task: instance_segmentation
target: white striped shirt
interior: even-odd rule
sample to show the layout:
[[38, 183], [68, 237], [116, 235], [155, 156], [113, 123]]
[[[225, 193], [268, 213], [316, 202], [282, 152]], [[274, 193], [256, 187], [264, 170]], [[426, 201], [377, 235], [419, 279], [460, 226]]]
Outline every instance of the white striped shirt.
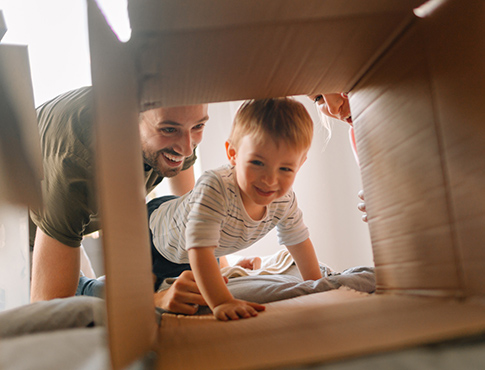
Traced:
[[193, 190], [180, 198], [164, 203], [151, 214], [149, 223], [153, 236], [153, 242], [158, 251], [167, 259], [175, 263], [189, 263], [187, 249], [201, 247], [216, 247], [214, 256], [219, 257], [247, 248], [263, 237], [276, 226], [279, 244], [289, 246], [304, 242], [309, 236], [309, 231], [303, 222], [302, 211], [298, 208], [295, 193], [291, 190], [284, 196], [269, 204], [266, 208], [266, 213], [261, 220], [255, 221], [246, 213], [235, 179], [234, 166], [226, 165], [214, 170], [206, 171], [198, 180]]

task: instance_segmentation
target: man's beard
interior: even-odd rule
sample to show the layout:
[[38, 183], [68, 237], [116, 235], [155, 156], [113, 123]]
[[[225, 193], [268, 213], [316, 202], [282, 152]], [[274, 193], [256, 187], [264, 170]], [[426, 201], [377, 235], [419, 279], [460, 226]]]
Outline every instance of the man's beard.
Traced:
[[158, 174], [161, 177], [173, 177], [180, 173], [182, 166], [177, 167], [175, 168], [171, 168], [166, 166], [162, 166], [159, 162], [159, 157], [162, 156], [165, 151], [167, 154], [176, 155], [180, 155], [172, 150], [161, 150], [157, 152], [153, 153], [149, 153], [143, 150], [143, 154], [144, 162], [153, 168], [154, 172]]

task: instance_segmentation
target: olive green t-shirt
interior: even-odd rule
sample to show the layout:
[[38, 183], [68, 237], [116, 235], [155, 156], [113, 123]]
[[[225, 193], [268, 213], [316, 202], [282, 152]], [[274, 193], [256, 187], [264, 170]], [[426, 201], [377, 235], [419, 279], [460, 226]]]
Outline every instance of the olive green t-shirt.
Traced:
[[[44, 177], [42, 184], [43, 199], [44, 207], [40, 210], [31, 210], [30, 215], [33, 223], [49, 236], [68, 246], [79, 247], [83, 236], [100, 229], [95, 190], [93, 149], [94, 151], [93, 122], [93, 100], [91, 87], [85, 87], [63, 94], [41, 105], [37, 110], [37, 114], [43, 159]], [[149, 166], [145, 166], [145, 182], [147, 194], [164, 179], [158, 175]], [[183, 170], [192, 166], [196, 159], [195, 150], [193, 155], [185, 160]], [[35, 226], [31, 225], [30, 242], [33, 246], [35, 234]]]

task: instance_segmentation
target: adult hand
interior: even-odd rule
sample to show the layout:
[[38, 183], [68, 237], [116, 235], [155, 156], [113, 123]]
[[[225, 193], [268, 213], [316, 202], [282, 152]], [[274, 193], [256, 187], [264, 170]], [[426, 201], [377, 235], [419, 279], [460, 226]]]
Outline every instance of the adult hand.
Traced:
[[368, 220], [367, 217], [366, 208], [363, 189], [362, 191], [361, 189], [358, 194], [359, 198], [364, 202], [359, 203], [358, 205], [358, 209], [364, 213], [362, 216], [362, 220], [365, 222], [369, 221]]
[[214, 316], [219, 320], [223, 321], [243, 319], [252, 317], [257, 316], [258, 312], [265, 310], [265, 306], [259, 304], [235, 299], [223, 303], [213, 308], [213, 312]]
[[261, 268], [262, 264], [262, 259], [259, 257], [242, 257], [235, 265], [246, 269], [253, 270], [257, 270]]
[[318, 109], [325, 115], [348, 123], [348, 124], [352, 125], [352, 120], [348, 96], [346, 93], [341, 93], [339, 94], [336, 93], [332, 94], [321, 94], [309, 95], [309, 98], [313, 100], [316, 104]]
[[[155, 306], [171, 312], [191, 315], [196, 313], [200, 305], [201, 306], [207, 306], [206, 302], [202, 296], [197, 286], [193, 272], [189, 270], [183, 271], [183, 272], [168, 289], [154, 294]], [[228, 281], [227, 277], [223, 277], [226, 285]]]
[[199, 305], [207, 305], [198, 288], [192, 271], [188, 270], [182, 273], [171, 286], [168, 290], [155, 293], [155, 305], [165, 310], [177, 313], [188, 314], [196, 314]]

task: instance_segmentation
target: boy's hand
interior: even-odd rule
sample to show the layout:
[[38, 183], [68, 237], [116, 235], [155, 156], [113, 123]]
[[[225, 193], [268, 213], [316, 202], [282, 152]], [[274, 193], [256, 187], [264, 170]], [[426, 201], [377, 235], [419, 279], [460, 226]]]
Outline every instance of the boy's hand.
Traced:
[[243, 319], [257, 316], [258, 312], [265, 310], [265, 306], [255, 303], [245, 301], [241, 300], [234, 299], [227, 302], [221, 304], [217, 306], [213, 309], [213, 313], [215, 317], [219, 320], [223, 321]]

